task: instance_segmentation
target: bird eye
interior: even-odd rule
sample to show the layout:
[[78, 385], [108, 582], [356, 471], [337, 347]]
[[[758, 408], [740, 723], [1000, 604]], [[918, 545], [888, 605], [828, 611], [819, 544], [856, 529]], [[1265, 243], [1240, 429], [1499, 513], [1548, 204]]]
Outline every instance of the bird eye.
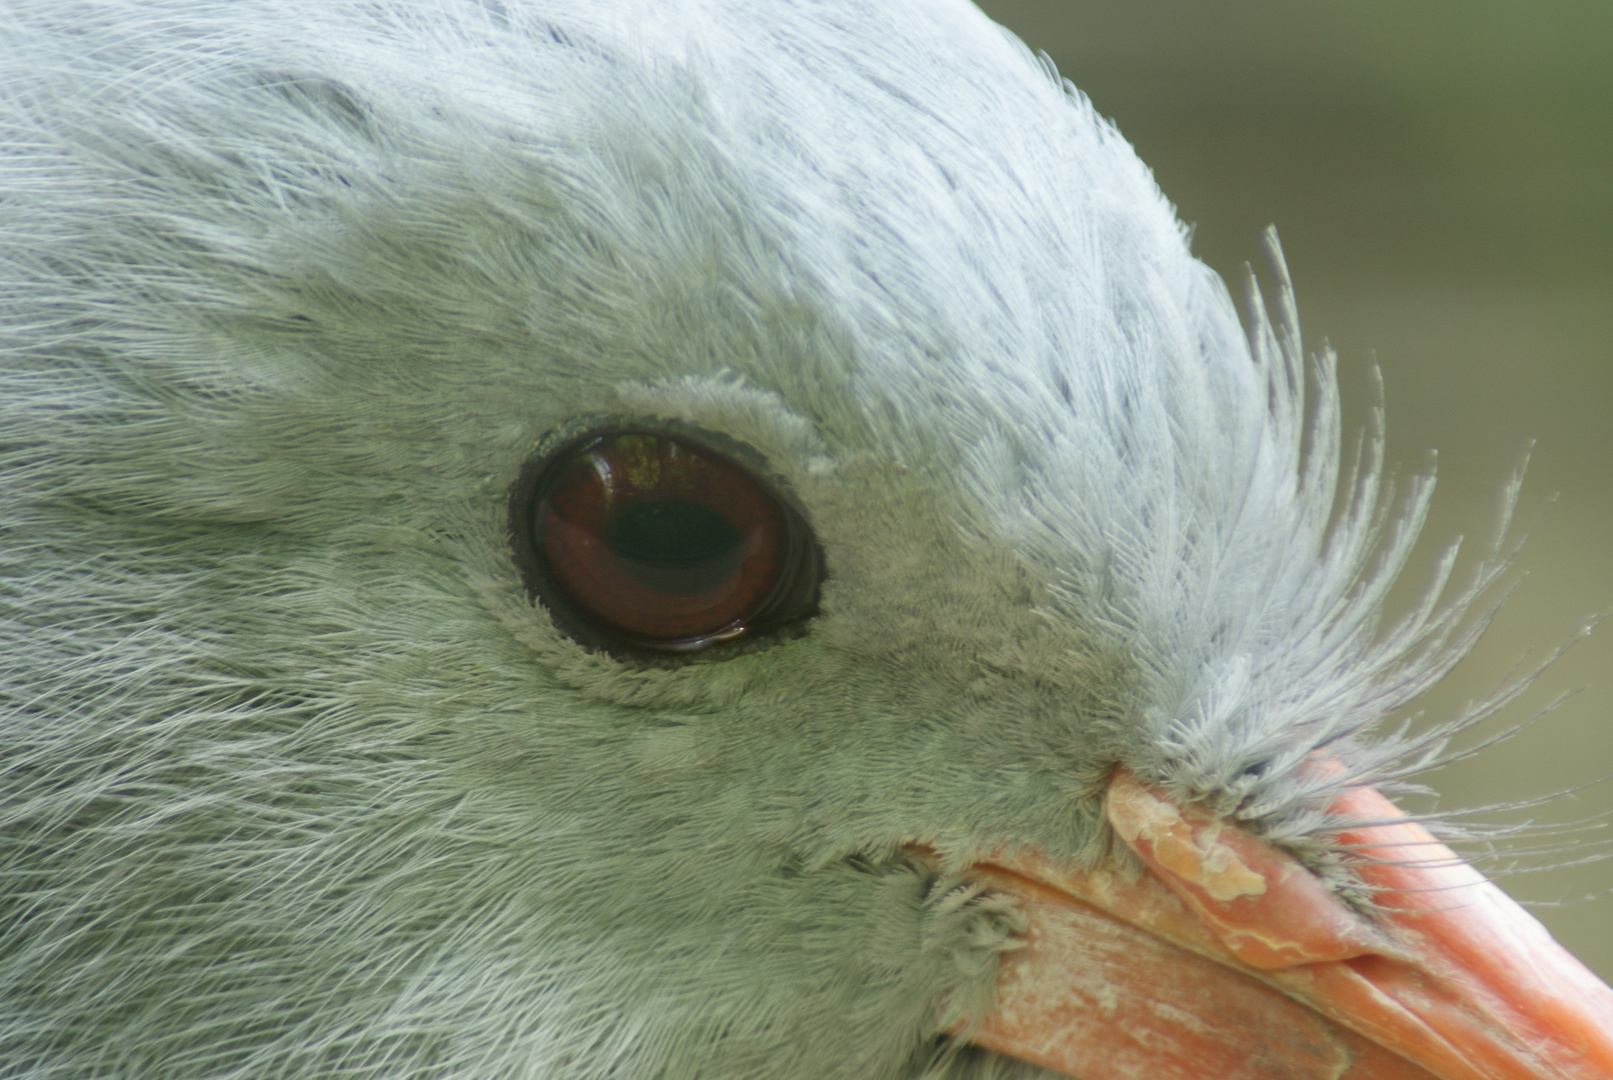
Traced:
[[511, 530], [517, 558], [529, 589], [574, 636], [586, 643], [682, 654], [740, 638], [813, 613], [821, 560], [801, 515], [752, 471], [731, 457], [687, 438], [651, 431], [617, 431], [583, 436], [529, 466], [518, 483], [511, 504]]

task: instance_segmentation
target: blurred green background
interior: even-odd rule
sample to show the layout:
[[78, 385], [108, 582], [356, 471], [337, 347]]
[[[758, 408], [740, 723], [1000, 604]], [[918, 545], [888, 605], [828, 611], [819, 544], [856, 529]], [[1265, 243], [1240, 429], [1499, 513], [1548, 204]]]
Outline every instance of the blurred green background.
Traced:
[[[1431, 448], [1439, 451], [1435, 507], [1397, 603], [1415, 598], [1440, 547], [1466, 533], [1467, 567], [1491, 537], [1500, 485], [1535, 440], [1515, 534], [1529, 536], [1515, 563], [1517, 587], [1474, 653], [1421, 704], [1429, 720], [1444, 719], [1573, 639], [1584, 622], [1613, 608], [1613, 3], [1608, 0], [1243, 3], [1148, 0], [979, 0], [983, 9], [1053, 61], [1133, 143], [1194, 233], [1195, 252], [1234, 283], [1246, 261], [1259, 262], [1259, 230], [1275, 222], [1294, 278], [1308, 343], [1337, 349], [1350, 427], [1364, 422], [1371, 364], [1380, 364], [1387, 384], [1389, 456], [1405, 472], [1426, 469]], [[1482, 864], [1606, 980], [1613, 971], [1613, 826], [1552, 833], [1551, 826], [1612, 813], [1613, 765], [1613, 620], [1558, 659], [1518, 701], [1458, 743], [1465, 747], [1530, 718], [1566, 692], [1570, 698], [1506, 742], [1428, 776], [1446, 810], [1528, 801], [1585, 785], [1579, 792], [1481, 819], [1537, 823]]]

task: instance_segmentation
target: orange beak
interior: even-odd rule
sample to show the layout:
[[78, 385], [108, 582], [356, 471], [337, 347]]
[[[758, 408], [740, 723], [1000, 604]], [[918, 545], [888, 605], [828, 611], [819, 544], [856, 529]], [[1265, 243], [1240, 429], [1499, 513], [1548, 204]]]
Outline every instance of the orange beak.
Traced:
[[1432, 1080], [1608, 1080], [1613, 1077], [1613, 992], [1556, 943], [1534, 918], [1373, 789], [1350, 789], [1332, 808], [1347, 820], [1372, 822], [1342, 831], [1339, 841], [1361, 857], [1356, 874], [1375, 893], [1376, 909], [1365, 916], [1344, 903], [1290, 855], [1193, 805], [1181, 805], [1120, 769], [1105, 794], [1108, 822], [1147, 868], [1139, 876], [1113, 869], [1066, 871], [1033, 854], [989, 860], [970, 871], [979, 880], [1020, 898], [1028, 923], [1024, 947], [1003, 957], [995, 1010], [967, 1034], [977, 1044], [1085, 1080]]

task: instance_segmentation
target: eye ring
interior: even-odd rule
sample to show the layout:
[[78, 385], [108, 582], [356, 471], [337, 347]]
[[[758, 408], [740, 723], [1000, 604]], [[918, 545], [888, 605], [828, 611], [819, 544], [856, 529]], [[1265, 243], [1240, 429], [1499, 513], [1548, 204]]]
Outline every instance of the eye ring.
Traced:
[[510, 494], [509, 527], [512, 549], [530, 598], [544, 607], [562, 630], [583, 644], [609, 652], [677, 657], [754, 639], [815, 614], [823, 559], [802, 512], [760, 466], [760, 455], [736, 441], [680, 423], [661, 426], [604, 423], [552, 442], [525, 465]]

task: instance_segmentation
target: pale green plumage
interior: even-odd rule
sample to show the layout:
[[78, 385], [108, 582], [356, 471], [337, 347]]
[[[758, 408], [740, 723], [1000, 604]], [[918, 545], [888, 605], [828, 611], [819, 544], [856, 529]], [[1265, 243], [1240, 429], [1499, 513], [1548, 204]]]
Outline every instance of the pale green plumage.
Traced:
[[[967, 5], [514, 3], [13, 3], [0, 18], [0, 343], [0, 598], [5, 760], [0, 861], [0, 1075], [33, 1077], [882, 1078], [1032, 1072], [973, 1050], [934, 1062], [942, 1005], [977, 1014], [1014, 927], [1013, 911], [900, 853], [922, 841], [959, 869], [986, 848], [1030, 843], [1055, 856], [1101, 856], [1095, 787], [1117, 760], [1244, 817], [1328, 866], [1321, 790], [1295, 779], [1300, 760], [1323, 741], [1369, 775], [1405, 754], [1352, 738], [1433, 680], [1465, 644], [1458, 602], [1374, 646], [1377, 607], [1420, 522], [1424, 486], [1381, 546], [1376, 449], [1330, 534], [1340, 442], [1330, 360], [1319, 361], [1308, 430], [1289, 302], [1247, 342], [1220, 280], [1189, 256], [1182, 231], [1123, 139]], [[804, 633], [684, 664], [641, 664], [582, 649], [529, 603], [507, 549], [506, 499], [522, 465], [544, 439], [595, 417], [675, 418], [744, 442], [803, 504], [828, 561], [820, 614]], [[1380, 548], [1388, 569], [1357, 581]]]

